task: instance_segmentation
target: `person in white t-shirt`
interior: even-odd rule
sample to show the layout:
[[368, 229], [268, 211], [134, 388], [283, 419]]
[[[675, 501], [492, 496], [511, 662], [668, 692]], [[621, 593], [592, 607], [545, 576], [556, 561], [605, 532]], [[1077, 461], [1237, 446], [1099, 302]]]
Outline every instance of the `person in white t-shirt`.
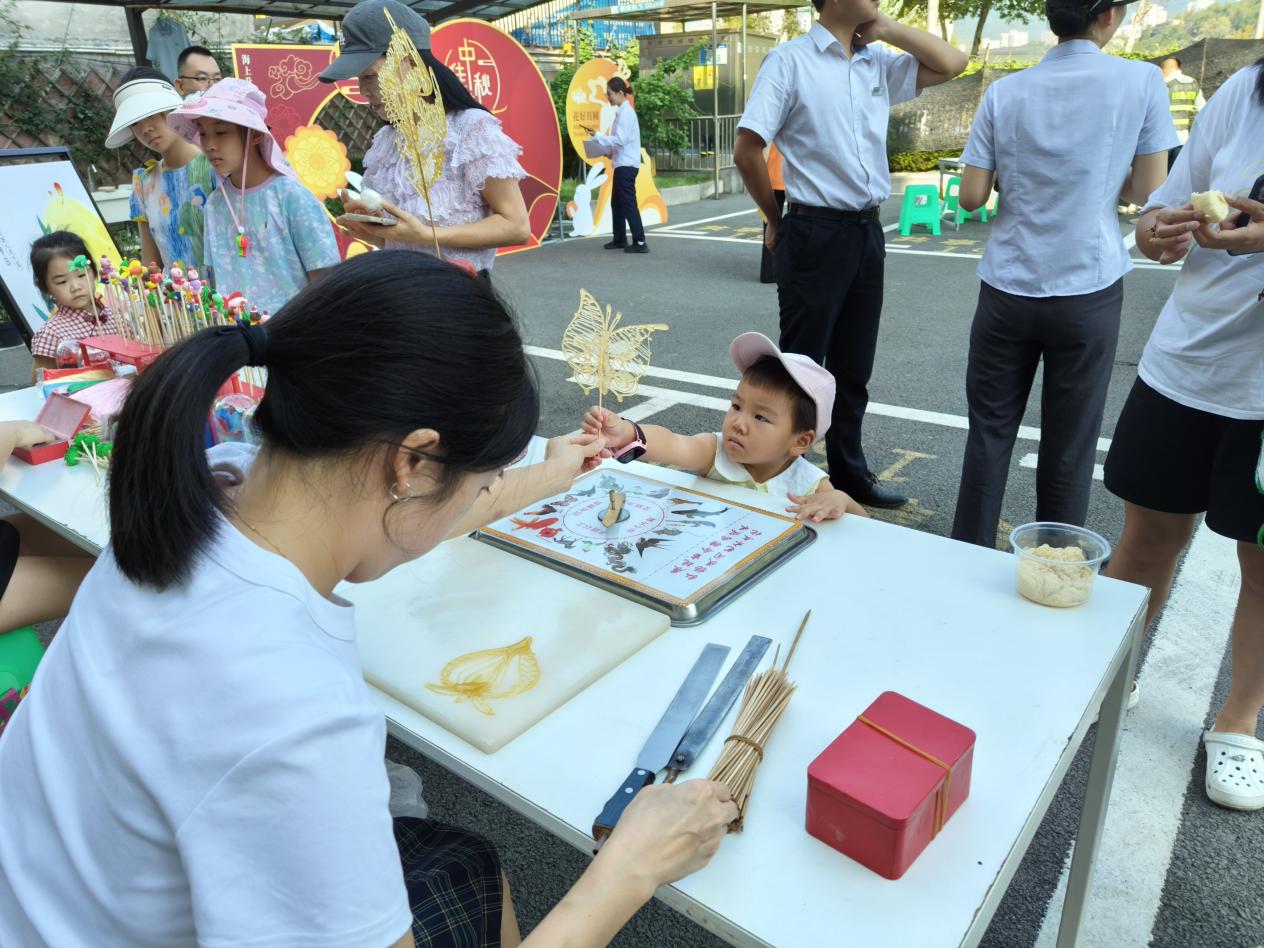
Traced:
[[[1211, 729], [1204, 736], [1207, 753], [1206, 791], [1213, 802], [1238, 810], [1264, 809], [1264, 742], [1256, 737], [1264, 696], [1264, 442], [1264, 202], [1264, 64], [1263, 60], [1231, 76], [1208, 102], [1165, 183], [1151, 197], [1135, 229], [1138, 250], [1160, 263], [1185, 262], [1140, 359], [1137, 379], [1119, 418], [1105, 466], [1105, 486], [1126, 503], [1123, 534], [1106, 574], [1151, 588], [1147, 628], [1166, 602], [1178, 560], [1204, 511], [1208, 529], [1236, 541], [1242, 581], [1232, 630], [1232, 685]], [[1192, 192], [1222, 190], [1233, 210], [1225, 221], [1208, 221], [1189, 203]]]
[[[0, 742], [0, 946], [238, 946], [517, 945], [519, 936], [496, 851], [481, 838], [424, 820], [390, 818], [384, 717], [367, 690], [357, 653], [353, 607], [333, 593], [340, 581], [367, 582], [494, 514], [497, 507], [564, 487], [605, 447], [601, 438], [557, 439], [544, 465], [500, 475], [525, 447], [538, 421], [539, 397], [517, 328], [487, 284], [429, 255], [388, 251], [351, 258], [309, 285], [264, 326], [208, 329], [169, 351], [137, 379], [119, 420], [109, 483], [111, 543], [92, 569]], [[642, 790], [583, 877], [524, 944], [603, 946], [657, 887], [706, 865], [738, 812], [720, 783], [692, 781]], [[202, 452], [205, 421], [223, 380], [245, 365], [268, 367], [268, 382], [254, 419], [263, 446], [224, 445]]]
[[625, 462], [636, 459], [673, 466], [715, 480], [735, 484], [789, 502], [785, 509], [806, 522], [840, 518], [847, 513], [868, 516], [863, 507], [846, 493], [834, 488], [828, 476], [803, 456], [830, 427], [835, 391], [834, 376], [805, 355], [783, 352], [761, 333], [749, 332], [738, 336], [730, 346], [730, 358], [742, 374], [719, 432], [684, 436], [661, 426], [640, 425], [595, 406], [582, 419], [581, 428], [586, 435], [605, 439], [604, 454]]

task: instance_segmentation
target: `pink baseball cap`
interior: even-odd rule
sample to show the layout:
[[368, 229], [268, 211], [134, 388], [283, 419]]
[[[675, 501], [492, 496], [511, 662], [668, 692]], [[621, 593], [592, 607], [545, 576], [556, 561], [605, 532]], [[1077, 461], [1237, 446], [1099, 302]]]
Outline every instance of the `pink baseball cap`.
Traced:
[[225, 78], [211, 86], [206, 92], [186, 100], [167, 116], [168, 125], [178, 134], [194, 144], [200, 145], [200, 137], [196, 123], [197, 118], [209, 118], [234, 124], [262, 134], [261, 152], [266, 163], [276, 172], [291, 178], [298, 178], [267, 125], [267, 101], [263, 92], [250, 81], [234, 78]]
[[738, 336], [731, 344], [730, 357], [737, 369], [743, 373], [760, 358], [770, 356], [778, 360], [802, 390], [816, 404], [816, 417], [815, 432], [817, 438], [823, 437], [830, 426], [837, 385], [832, 374], [805, 355], [793, 353], [783, 353], [769, 338], [758, 332], [749, 332]]

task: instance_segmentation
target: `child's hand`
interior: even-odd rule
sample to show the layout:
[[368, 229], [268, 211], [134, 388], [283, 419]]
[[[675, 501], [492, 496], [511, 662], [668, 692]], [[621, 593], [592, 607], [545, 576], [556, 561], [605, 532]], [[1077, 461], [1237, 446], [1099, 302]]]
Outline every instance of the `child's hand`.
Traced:
[[635, 438], [635, 430], [631, 423], [625, 421], [607, 409], [593, 406], [581, 421], [581, 430], [588, 435], [604, 435], [607, 457], [631, 443]]
[[20, 421], [15, 423], [14, 442], [15, 447], [30, 448], [40, 444], [45, 444], [58, 440], [56, 435], [35, 422]]
[[549, 440], [546, 450], [546, 460], [555, 461], [568, 472], [569, 480], [600, 465], [606, 446], [605, 438], [587, 433], [576, 436], [562, 436]]
[[793, 505], [785, 509], [794, 514], [799, 521], [818, 523], [824, 520], [839, 519], [845, 514], [849, 506], [855, 504], [845, 492], [835, 489], [818, 490], [805, 498], [792, 494], [787, 495]]

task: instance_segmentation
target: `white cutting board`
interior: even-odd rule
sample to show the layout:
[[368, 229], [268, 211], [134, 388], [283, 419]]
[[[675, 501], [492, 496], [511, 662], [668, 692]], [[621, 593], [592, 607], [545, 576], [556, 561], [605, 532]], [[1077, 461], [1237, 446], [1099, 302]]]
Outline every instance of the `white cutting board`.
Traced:
[[[337, 593], [356, 605], [358, 616], [394, 616], [392, 623], [358, 621], [357, 638], [366, 680], [488, 754], [505, 745], [666, 630], [671, 620], [665, 615], [548, 568], [468, 538], [458, 538], [368, 584], [339, 586]], [[455, 659], [478, 651], [510, 647], [528, 636], [539, 674], [537, 684], [522, 693], [477, 701], [426, 688], [470, 680], [490, 682], [492, 691], [508, 691], [524, 667], [520, 656], [497, 664], [497, 655], [464, 662], [443, 679], [443, 670]]]

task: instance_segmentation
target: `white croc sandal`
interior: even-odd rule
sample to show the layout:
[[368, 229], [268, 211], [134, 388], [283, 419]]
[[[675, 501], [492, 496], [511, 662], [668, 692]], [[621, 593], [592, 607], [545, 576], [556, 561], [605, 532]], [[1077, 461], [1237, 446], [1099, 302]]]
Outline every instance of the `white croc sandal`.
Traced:
[[1264, 809], [1264, 741], [1240, 733], [1207, 731], [1204, 735], [1207, 759], [1205, 786], [1208, 797], [1215, 803], [1228, 808], [1249, 811]]

